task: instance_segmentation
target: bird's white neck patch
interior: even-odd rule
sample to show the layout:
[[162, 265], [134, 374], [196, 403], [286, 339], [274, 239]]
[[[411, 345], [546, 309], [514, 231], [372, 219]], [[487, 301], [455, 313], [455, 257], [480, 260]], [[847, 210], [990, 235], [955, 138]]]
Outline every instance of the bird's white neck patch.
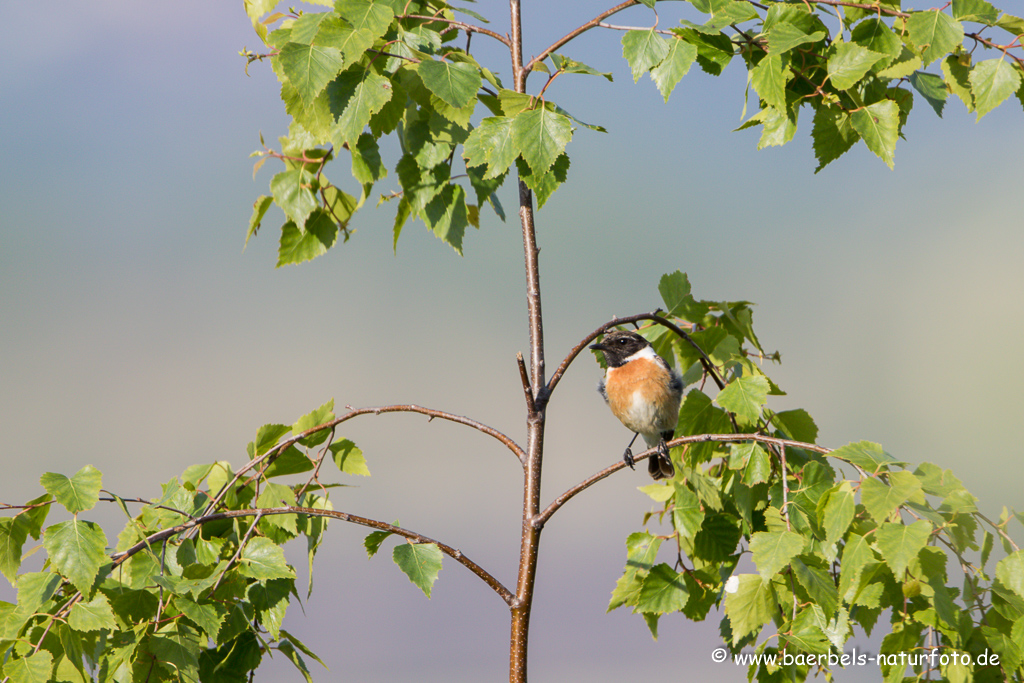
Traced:
[[653, 360], [659, 357], [658, 356], [650, 345], [644, 347], [627, 358], [626, 359], [626, 363], [639, 359], [649, 359]]

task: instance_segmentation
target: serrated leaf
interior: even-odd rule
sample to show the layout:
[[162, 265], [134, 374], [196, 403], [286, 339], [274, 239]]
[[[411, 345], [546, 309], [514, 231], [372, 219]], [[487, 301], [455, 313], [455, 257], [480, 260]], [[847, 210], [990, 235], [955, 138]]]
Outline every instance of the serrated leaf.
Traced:
[[878, 523], [884, 522], [899, 506], [912, 499], [920, 499], [922, 494], [922, 487], [920, 481], [913, 473], [906, 471], [890, 472], [888, 485], [879, 479], [873, 477], [865, 479], [861, 485], [861, 501], [868, 512]]
[[792, 559], [801, 553], [805, 544], [805, 540], [801, 534], [787, 530], [779, 532], [756, 532], [750, 538], [750, 549], [752, 553], [752, 558], [761, 576], [766, 582], [784, 568], [789, 565]]
[[990, 25], [995, 24], [1001, 12], [986, 0], [952, 0], [952, 13], [954, 18], [961, 21], [973, 21]]
[[762, 134], [757, 146], [758, 150], [773, 146], [782, 146], [791, 141], [796, 131], [796, 111], [779, 110], [769, 106], [762, 110], [759, 114], [759, 120], [763, 127]]
[[270, 188], [275, 202], [295, 225], [297, 230], [304, 230], [306, 222], [310, 215], [319, 205], [311, 187], [314, 178], [312, 173], [301, 167], [280, 172], [271, 179]]
[[420, 544], [404, 543], [395, 547], [393, 554], [393, 560], [409, 578], [411, 582], [422, 590], [426, 596], [430, 598], [433, 585], [442, 567], [442, 553], [436, 544]]
[[658, 288], [669, 316], [679, 316], [693, 300], [690, 283], [686, 274], [676, 269], [673, 273], [661, 275]]
[[768, 40], [769, 52], [780, 54], [787, 52], [800, 45], [811, 42], [821, 41], [826, 35], [824, 31], [816, 31], [808, 33], [790, 22], [780, 22], [773, 25], [768, 32]]
[[73, 514], [88, 510], [95, 506], [99, 499], [99, 493], [102, 486], [102, 476], [99, 470], [90, 465], [86, 465], [70, 478], [62, 474], [56, 473], [46, 473], [41, 476], [40, 483], [54, 498], [58, 502]]
[[521, 157], [516, 160], [520, 179], [534, 192], [537, 200], [538, 209], [543, 207], [552, 194], [556, 191], [558, 187], [566, 181], [570, 163], [568, 156], [564, 152], [555, 161], [548, 172], [540, 174], [535, 174]]
[[359, 136], [356, 146], [350, 148], [352, 164], [352, 175], [361, 184], [374, 183], [385, 178], [387, 174], [387, 170], [382, 161], [377, 141], [370, 133], [364, 133]]
[[324, 254], [336, 243], [338, 231], [338, 224], [324, 211], [318, 208], [307, 221], [305, 231], [300, 231], [293, 221], [289, 221], [283, 225], [279, 245], [277, 267], [305, 262]]
[[892, 169], [895, 146], [898, 137], [899, 109], [897, 104], [891, 100], [883, 100], [852, 112], [851, 121], [853, 126], [870, 150], [880, 158]]
[[74, 604], [68, 616], [68, 624], [73, 630], [86, 632], [106, 629], [112, 631], [116, 631], [117, 627], [110, 603], [103, 594], [98, 594], [90, 601], [86, 602], [80, 601]]
[[843, 538], [854, 518], [856, 506], [852, 486], [849, 481], [843, 481], [835, 486], [822, 500], [823, 504], [818, 515], [825, 533], [825, 541], [827, 545], [833, 545]]
[[429, 90], [445, 102], [454, 107], [461, 108], [469, 104], [483, 83], [479, 69], [473, 65], [469, 63], [428, 60], [418, 64], [418, 72], [423, 83]]
[[903, 580], [903, 576], [908, 566], [925, 546], [931, 535], [932, 527], [928, 522], [920, 520], [908, 525], [900, 523], [886, 523], [881, 525], [876, 532], [875, 537], [879, 552], [888, 564], [897, 580]]
[[974, 110], [974, 102], [970, 80], [970, 67], [961, 63], [959, 57], [950, 54], [940, 65], [946, 85], [953, 94], [958, 96], [970, 112]]
[[3, 672], [5, 676], [9, 677], [12, 683], [48, 683], [51, 679], [51, 672], [53, 665], [53, 656], [47, 650], [40, 650], [27, 657], [12, 659], [4, 663]]
[[875, 64], [884, 58], [884, 54], [868, 49], [856, 43], [840, 43], [834, 46], [834, 52], [827, 60], [827, 72], [833, 86], [841, 90], [848, 89], [860, 81]]
[[879, 444], [866, 441], [861, 441], [845, 445], [833, 451], [830, 456], [850, 462], [870, 474], [875, 474], [888, 471], [890, 466], [902, 464], [882, 449]]
[[635, 606], [635, 612], [658, 614], [680, 611], [685, 605], [689, 596], [689, 592], [681, 575], [664, 562], [651, 568], [643, 581], [638, 600]]
[[772, 611], [772, 602], [769, 585], [762, 581], [759, 575], [752, 574], [732, 575], [736, 580], [736, 591], [725, 593], [725, 611], [732, 628], [732, 644], [735, 645], [747, 635], [759, 631], [761, 627], [771, 619]]
[[970, 72], [969, 77], [977, 113], [977, 121], [1017, 91], [1021, 84], [1021, 73], [1015, 68], [1003, 57], [996, 59], [987, 60], [976, 63]]
[[906, 23], [910, 39], [920, 51], [924, 66], [948, 53], [955, 47], [961, 43], [964, 35], [963, 28], [959, 21], [937, 8], [936, 9], [912, 12]]
[[851, 118], [848, 113], [840, 109], [823, 106], [816, 109], [812, 133], [813, 145], [815, 157], [819, 162], [815, 172], [816, 173], [848, 151], [860, 137], [853, 127]]
[[555, 161], [564, 151], [566, 146], [572, 137], [572, 127], [569, 119], [542, 106], [532, 110], [524, 111], [516, 115], [512, 124], [512, 134], [515, 147], [534, 173], [539, 175], [547, 172]]
[[451, 246], [458, 254], [462, 256], [462, 245], [465, 229], [469, 225], [467, 205], [465, 199], [465, 191], [460, 185], [448, 184], [432, 199], [424, 207], [422, 217], [437, 237]]
[[[381, 530], [369, 533], [364, 539], [363, 543], [369, 559], [373, 557], [379, 550], [381, 545], [394, 532]], [[398, 526], [398, 521], [396, 520], [393, 526]]]
[[601, 72], [587, 65], [556, 53], [551, 53], [550, 58], [556, 70], [568, 73], [574, 73], [599, 76], [606, 78], [609, 82], [613, 82], [612, 74], [607, 72]]
[[14, 585], [22, 557], [22, 549], [28, 537], [28, 529], [26, 524], [22, 523], [16, 518], [0, 518], [0, 572]]
[[909, 78], [911, 84], [926, 100], [930, 104], [937, 115], [941, 117], [945, 102], [949, 93], [942, 78], [936, 75], [924, 72], [916, 71]]
[[223, 605], [213, 602], [197, 602], [178, 595], [175, 599], [175, 606], [187, 617], [197, 624], [210, 639], [216, 641], [217, 635], [228, 612]]
[[683, 539], [692, 540], [696, 534], [701, 528], [705, 515], [697, 495], [684, 484], [675, 481], [674, 485], [675, 495], [672, 509], [673, 515], [673, 526]]
[[250, 584], [246, 592], [248, 599], [257, 612], [260, 624], [266, 629], [272, 639], [278, 640], [280, 636], [280, 628], [286, 613], [289, 602], [288, 596], [294, 589], [294, 579], [274, 579]]
[[815, 604], [819, 605], [826, 616], [831, 619], [835, 613], [839, 600], [838, 591], [831, 577], [822, 569], [808, 565], [800, 559], [793, 559], [792, 564], [793, 572], [797, 580], [810, 595]]
[[767, 378], [761, 375], [747, 375], [730, 382], [717, 396], [716, 401], [719, 405], [733, 413], [742, 424], [749, 425], [756, 424], [760, 416], [762, 407], [766, 404], [769, 387]]
[[781, 54], [772, 53], [761, 60], [750, 72], [750, 83], [765, 102], [777, 109], [783, 110], [787, 107], [785, 90], [787, 82], [792, 75]]
[[467, 165], [478, 166], [486, 164], [487, 168], [483, 177], [487, 179], [496, 178], [505, 173], [518, 155], [513, 140], [512, 129], [513, 119], [506, 117], [487, 117], [482, 120], [478, 126], [471, 131], [463, 146], [463, 156], [467, 161]]
[[321, 24], [313, 42], [316, 45], [335, 48], [341, 51], [344, 59], [341, 71], [355, 63], [372, 46], [375, 37], [372, 31], [365, 29], [356, 29], [344, 23], [336, 17], [331, 17]]
[[345, 66], [345, 61], [340, 50], [336, 48], [290, 42], [281, 48], [278, 58], [286, 76], [295, 89], [304, 104], [310, 106], [319, 94], [327, 85]]
[[670, 95], [678, 83], [688, 72], [697, 56], [697, 47], [681, 39], [670, 40], [671, 45], [669, 51], [660, 63], [651, 70], [651, 77], [657, 86], [665, 101], [668, 102]]
[[881, 19], [871, 18], [860, 22], [855, 26], [851, 34], [851, 41], [868, 49], [882, 54], [888, 57], [879, 65], [886, 68], [903, 52], [903, 43]]
[[108, 559], [105, 551], [107, 540], [101, 528], [94, 523], [75, 520], [71, 520], [49, 526], [44, 533], [43, 544], [54, 567], [88, 598], [100, 568]]
[[389, 27], [394, 17], [394, 12], [386, 3], [369, 0], [336, 0], [334, 9], [357, 30], [364, 29], [369, 32], [375, 40], [383, 35]]
[[657, 34], [653, 28], [646, 30], [629, 30], [623, 36], [621, 42], [623, 49], [623, 57], [629, 62], [635, 83], [645, 73], [661, 63], [669, 53], [671, 46], [669, 41]]
[[878, 75], [883, 78], [894, 79], [905, 78], [923, 66], [921, 58], [905, 45], [902, 45], [900, 53], [886, 68], [879, 71]]
[[334, 132], [340, 142], [346, 143], [351, 146], [356, 145], [360, 136], [374, 114], [381, 110], [386, 103], [391, 99], [392, 93], [391, 85], [388, 79], [368, 69], [356, 85], [337, 121]]
[[243, 576], [259, 580], [267, 580], [281, 578], [295, 578], [294, 570], [288, 566], [282, 548], [269, 539], [262, 537], [254, 537], [249, 540], [243, 550], [239, 559], [238, 571]]
[[340, 471], [353, 475], [364, 476], [370, 476], [363, 452], [350, 439], [342, 439], [332, 443], [329, 447], [334, 461]]
[[247, 232], [243, 249], [247, 246], [249, 239], [256, 234], [267, 211], [273, 203], [273, 197], [262, 195], [254, 202], [253, 208], [253, 212], [249, 222], [249, 227]]
[[1019, 550], [1004, 558], [997, 564], [996, 571], [996, 576], [1002, 584], [1015, 593], [1019, 597], [1024, 598], [1024, 550]]

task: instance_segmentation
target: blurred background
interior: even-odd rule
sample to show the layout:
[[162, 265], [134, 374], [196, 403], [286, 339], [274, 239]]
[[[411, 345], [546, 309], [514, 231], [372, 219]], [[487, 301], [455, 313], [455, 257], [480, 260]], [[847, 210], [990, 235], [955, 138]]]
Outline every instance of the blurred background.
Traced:
[[[24, 3], [8, 5], [2, 34], [10, 56], [0, 67], [0, 128], [6, 160], [0, 171], [0, 501], [18, 503], [40, 494], [39, 475], [95, 465], [118, 495], [149, 497], [190, 464], [221, 459], [243, 464], [246, 444], [264, 422], [290, 422], [333, 397], [338, 406], [412, 402], [474, 417], [519, 439], [526, 433], [515, 353], [528, 350], [521, 247], [512, 182], [502, 191], [509, 224], [484, 209], [482, 228], [466, 235], [463, 259], [417, 224], [407, 224], [395, 255], [391, 249], [393, 206], [359, 213], [353, 238], [312, 263], [274, 270], [280, 215], [272, 212], [245, 252], [241, 249], [252, 204], [278, 169], [271, 159], [253, 181], [249, 153], [286, 132], [287, 120], [269, 64], [246, 65], [238, 50], [261, 48], [240, 3], [99, 1], [90, 3]], [[634, 86], [615, 31], [587, 33], [564, 52], [616, 77], [559, 77], [547, 96], [610, 135], [579, 129], [570, 145], [570, 179], [538, 214], [549, 367], [604, 320], [655, 308], [659, 276], [678, 269], [688, 273], [697, 298], [753, 300], [760, 340], [784, 362], [766, 371], [789, 395], [772, 399], [771, 407], [809, 409], [829, 447], [861, 439], [878, 441], [896, 458], [951, 467], [995, 518], [1004, 505], [1024, 509], [1018, 428], [1024, 417], [1024, 369], [1016, 354], [1024, 340], [1023, 126], [1020, 102], [1011, 99], [979, 123], [952, 96], [941, 119], [918, 97], [892, 172], [862, 145], [815, 176], [807, 114], [787, 147], [756, 151], [759, 130], [732, 132], [741, 122], [746, 71], [736, 63], [715, 79], [694, 66], [666, 105], [648, 77]], [[324, 657], [330, 673], [311, 663], [316, 680], [501, 681], [507, 676], [508, 614], [501, 600], [461, 566], [447, 560], [429, 602], [389, 560], [390, 548], [369, 562], [361, 546], [364, 529], [335, 522], [317, 559], [314, 599], [291, 609], [284, 625]], [[653, 504], [635, 488], [648, 483], [646, 473], [624, 471], [566, 505], [544, 530], [531, 638], [531, 679], [617, 681], [638, 673], [745, 681], [746, 670], [711, 663], [721, 613], [698, 625], [666, 616], [656, 643], [638, 616], [604, 609], [625, 560], [624, 540]], [[352, 420], [343, 432], [363, 448], [373, 475], [331, 495], [337, 509], [401, 524], [454, 545], [512, 586], [517, 564], [521, 498], [521, 467], [503, 447], [474, 431], [417, 416], [390, 415]], [[601, 370], [587, 355], [571, 368], [549, 407], [544, 500], [618, 459], [629, 436], [593, 390]], [[525, 52], [531, 56], [605, 7], [581, 0], [547, 3], [525, 0]], [[486, 37], [476, 37], [473, 51], [510, 82], [508, 64]], [[112, 544], [124, 521], [112, 505], [84, 515], [102, 523]], [[265, 663], [259, 680], [301, 680], [281, 656]], [[504, 2], [476, 4], [502, 34], [509, 29]], [[632, 10], [615, 17], [618, 24], [650, 25], [649, 11]], [[878, 680], [871, 668], [838, 672], [838, 680]], [[304, 542], [288, 549], [304, 586]], [[326, 172], [340, 182], [348, 168], [340, 163]], [[3, 580], [0, 599], [13, 600], [14, 590]]]

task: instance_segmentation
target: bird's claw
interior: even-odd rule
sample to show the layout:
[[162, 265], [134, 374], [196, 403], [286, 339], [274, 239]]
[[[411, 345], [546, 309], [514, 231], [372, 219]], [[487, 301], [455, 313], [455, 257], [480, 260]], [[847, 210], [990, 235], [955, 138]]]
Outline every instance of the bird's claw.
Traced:
[[633, 470], [635, 470], [635, 466], [633, 455], [631, 450], [628, 446], [624, 453], [623, 457], [623, 461]]

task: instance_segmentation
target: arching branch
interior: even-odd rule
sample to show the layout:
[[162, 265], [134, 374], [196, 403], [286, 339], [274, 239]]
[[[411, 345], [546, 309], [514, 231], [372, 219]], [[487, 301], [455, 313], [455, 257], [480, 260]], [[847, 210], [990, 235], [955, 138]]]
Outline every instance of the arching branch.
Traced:
[[434, 544], [445, 554], [469, 569], [497, 593], [511, 607], [515, 598], [505, 586], [488, 572], [467, 557], [458, 549], [418, 533], [387, 523], [339, 511], [292, 506], [223, 511], [202, 516], [152, 534], [124, 551], [110, 555], [115, 567], [150, 545], [173, 537], [181, 533], [214, 521], [245, 517], [296, 514], [331, 518], [389, 532], [408, 539], [416, 543]]

